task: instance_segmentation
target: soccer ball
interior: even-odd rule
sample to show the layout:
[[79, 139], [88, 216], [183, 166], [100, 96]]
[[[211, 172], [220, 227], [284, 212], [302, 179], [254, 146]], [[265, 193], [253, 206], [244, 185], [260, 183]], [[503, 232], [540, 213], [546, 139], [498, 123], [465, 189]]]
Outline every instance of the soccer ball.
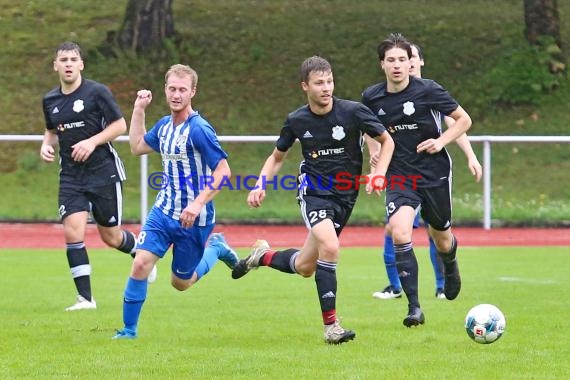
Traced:
[[496, 306], [489, 304], [481, 304], [470, 309], [465, 318], [465, 328], [468, 335], [471, 339], [478, 343], [485, 344], [489, 344], [495, 342], [503, 335], [506, 325], [506, 320], [502, 312]]

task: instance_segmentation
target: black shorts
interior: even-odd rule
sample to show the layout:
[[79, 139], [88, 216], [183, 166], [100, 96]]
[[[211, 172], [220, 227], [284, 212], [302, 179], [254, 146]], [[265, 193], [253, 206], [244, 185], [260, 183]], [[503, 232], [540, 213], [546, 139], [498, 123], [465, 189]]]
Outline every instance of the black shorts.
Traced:
[[325, 219], [329, 219], [333, 222], [337, 236], [339, 236], [350, 217], [352, 211], [352, 207], [346, 205], [334, 198], [328, 197], [320, 197], [303, 195], [297, 197], [301, 211], [301, 214], [306, 224], [307, 228], [311, 228]]
[[91, 212], [93, 217], [97, 224], [106, 227], [113, 227], [121, 224], [122, 208], [122, 182], [116, 182], [108, 185], [93, 187], [86, 187], [74, 185], [67, 183], [60, 184], [59, 195], [58, 199], [59, 205], [59, 213], [62, 219], [74, 213], [86, 211]]
[[415, 209], [420, 208], [421, 215], [429, 224], [433, 228], [440, 231], [445, 231], [451, 227], [451, 183], [446, 181], [444, 185], [436, 187], [411, 189], [410, 188], [393, 190], [387, 189], [386, 194], [386, 211], [388, 219], [402, 206], [409, 206]]

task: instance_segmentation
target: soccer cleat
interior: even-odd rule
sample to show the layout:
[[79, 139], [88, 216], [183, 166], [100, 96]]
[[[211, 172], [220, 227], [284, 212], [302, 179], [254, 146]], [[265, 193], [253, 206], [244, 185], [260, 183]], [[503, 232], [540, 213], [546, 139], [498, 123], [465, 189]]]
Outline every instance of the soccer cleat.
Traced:
[[461, 280], [457, 263], [457, 259], [454, 259], [452, 262], [444, 264], [444, 272], [445, 280], [444, 295], [448, 300], [452, 300], [456, 298], [460, 292], [461, 288]]
[[210, 237], [208, 244], [212, 247], [216, 247], [219, 248], [218, 253], [218, 259], [227, 265], [230, 269], [234, 269], [239, 261], [239, 257], [235, 251], [229, 246], [224, 237], [222, 233], [213, 233]]
[[81, 310], [96, 309], [96, 303], [94, 299], [92, 297], [91, 301], [89, 301], [82, 296], [78, 294], [76, 304], [66, 308], [65, 311], [72, 311]]
[[445, 293], [443, 288], [438, 288], [436, 291], [435, 296], [436, 298], [441, 299], [446, 299]]
[[137, 332], [130, 329], [124, 328], [120, 330], [117, 330], [115, 335], [111, 338], [114, 340], [125, 339], [133, 339], [137, 338]]
[[148, 283], [153, 283], [156, 281], [157, 277], [157, 265], [155, 264], [152, 269], [147, 279]]
[[376, 292], [373, 293], [373, 297], [379, 299], [393, 299], [400, 298], [402, 297], [402, 293], [401, 289], [397, 290], [392, 286], [388, 285], [384, 290]]
[[404, 318], [403, 322], [404, 326], [408, 327], [417, 326], [425, 323], [425, 317], [423, 313], [419, 307], [411, 307], [410, 306], [408, 315]]
[[245, 258], [239, 261], [232, 271], [232, 278], [237, 279], [241, 278], [251, 270], [259, 268], [261, 257], [271, 248], [266, 240], [257, 240], [254, 244], [250, 254]]
[[354, 331], [350, 330], [346, 330], [340, 326], [340, 320], [336, 320], [333, 324], [327, 325], [324, 326], [324, 339], [326, 343], [331, 344], [339, 344], [347, 342], [354, 339], [356, 335]]

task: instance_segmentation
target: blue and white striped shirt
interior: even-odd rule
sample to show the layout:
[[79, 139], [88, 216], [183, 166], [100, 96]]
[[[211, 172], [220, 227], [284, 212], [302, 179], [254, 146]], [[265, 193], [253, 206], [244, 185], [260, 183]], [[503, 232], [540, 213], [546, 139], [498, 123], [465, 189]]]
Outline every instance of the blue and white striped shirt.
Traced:
[[[201, 189], [207, 188], [205, 184], [210, 179], [220, 160], [227, 158], [227, 153], [221, 148], [214, 129], [198, 112], [193, 112], [184, 123], [173, 127], [171, 115], [162, 117], [144, 137], [145, 142], [154, 150], [161, 153], [164, 177], [165, 182], [156, 199], [155, 207], [159, 208], [162, 212], [176, 220], [179, 220], [181, 212], [197, 197]], [[199, 226], [206, 226], [215, 223], [215, 211], [213, 201], [209, 201], [202, 209], [195, 223]]]

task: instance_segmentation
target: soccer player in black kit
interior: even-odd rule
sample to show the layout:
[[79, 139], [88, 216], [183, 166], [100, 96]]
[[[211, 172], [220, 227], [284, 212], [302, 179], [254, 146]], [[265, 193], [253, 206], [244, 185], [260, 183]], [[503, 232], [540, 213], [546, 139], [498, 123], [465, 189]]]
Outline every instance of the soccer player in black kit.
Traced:
[[[301, 144], [303, 157], [300, 167], [297, 197], [302, 216], [309, 231], [302, 249], [271, 250], [267, 241], [258, 239], [249, 256], [239, 262], [232, 272], [232, 278], [239, 278], [258, 266], [267, 266], [286, 273], [295, 273], [308, 278], [314, 274], [324, 328], [325, 343], [338, 344], [354, 339], [355, 332], [342, 328], [336, 314], [337, 281], [336, 270], [340, 250], [338, 237], [349, 219], [358, 195], [358, 186], [365, 178], [367, 193], [383, 188], [384, 180], [375, 181], [374, 177], [385, 175], [394, 147], [393, 141], [375, 115], [366, 107], [360, 103], [333, 97], [334, 83], [330, 63], [321, 57], [313, 56], [302, 62], [300, 73], [302, 90], [307, 94], [308, 104], [289, 114], [281, 131], [272, 154], [268, 157], [262, 169], [255, 189], [249, 193], [247, 201], [250, 207], [260, 207], [265, 197], [264, 181], [274, 179], [282, 165], [288, 151], [298, 138]], [[362, 151], [364, 133], [381, 143], [381, 151], [378, 165], [374, 173], [361, 177], [363, 160]]]
[[59, 76], [60, 85], [47, 93], [43, 99], [43, 109], [46, 127], [40, 153], [41, 158], [46, 162], [53, 162], [55, 158], [55, 146], [59, 144], [60, 165], [58, 202], [64, 230], [68, 263], [78, 293], [76, 303], [65, 310], [70, 311], [89, 309], [96, 309], [96, 303], [92, 295], [90, 278], [91, 267], [84, 241], [89, 212], [91, 212], [96, 223], [102, 240], [108, 245], [128, 254], [134, 254], [136, 241], [133, 233], [120, 229], [122, 212], [122, 183], [126, 178], [123, 163], [110, 142], [127, 131], [126, 122], [113, 96], [108, 88], [97, 82], [82, 78], [81, 72], [84, 67], [80, 46], [73, 42], [65, 42], [57, 47], [53, 67]]
[[[429, 231], [444, 265], [445, 285], [444, 292], [446, 299], [453, 300], [459, 295], [461, 283], [456, 257], [457, 241], [451, 231], [451, 160], [444, 147], [465, 133], [471, 127], [471, 118], [447, 91], [434, 81], [410, 76], [411, 44], [400, 34], [392, 34], [379, 44], [377, 50], [381, 68], [385, 73], [386, 81], [368, 87], [363, 93], [362, 102], [375, 113], [391, 135], [395, 143], [395, 150], [387, 172], [387, 178], [409, 178], [413, 175], [417, 182], [407, 181], [403, 184], [390, 183], [386, 188], [386, 210], [392, 232], [396, 257], [396, 264], [403, 289], [408, 299], [408, 314], [402, 322], [407, 328], [425, 323], [425, 318], [420, 306], [418, 294], [418, 264], [413, 250], [412, 237], [413, 223], [417, 208], [421, 208], [421, 215], [429, 224]], [[449, 116], [455, 120], [452, 126], [442, 133], [442, 114]]]

